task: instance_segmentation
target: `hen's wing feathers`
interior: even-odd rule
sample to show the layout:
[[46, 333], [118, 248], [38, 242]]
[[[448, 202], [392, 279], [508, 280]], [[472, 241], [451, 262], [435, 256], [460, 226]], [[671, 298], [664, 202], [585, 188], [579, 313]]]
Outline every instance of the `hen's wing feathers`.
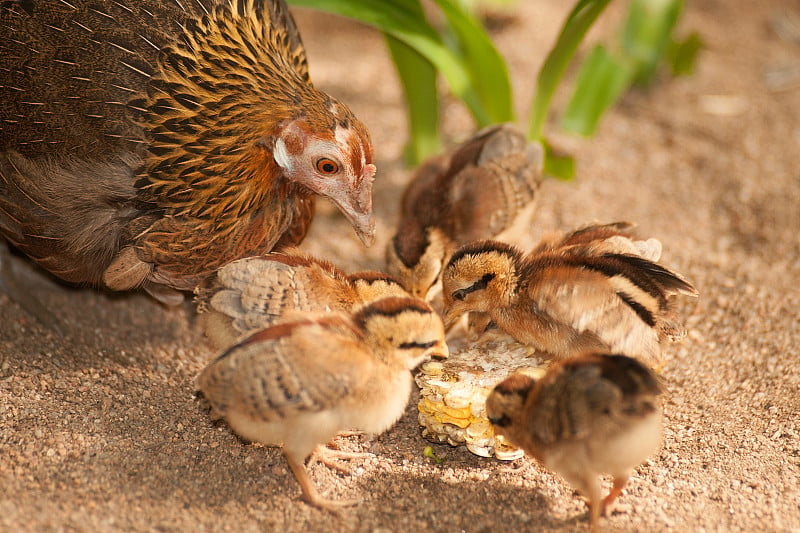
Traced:
[[125, 237], [125, 226], [137, 213], [134, 204], [135, 193], [132, 178], [137, 159], [111, 158], [108, 163], [98, 164], [72, 161], [62, 166], [29, 159], [14, 151], [0, 152], [0, 234], [50, 272], [69, 282], [100, 283], [105, 267], [112, 259], [112, 252]]

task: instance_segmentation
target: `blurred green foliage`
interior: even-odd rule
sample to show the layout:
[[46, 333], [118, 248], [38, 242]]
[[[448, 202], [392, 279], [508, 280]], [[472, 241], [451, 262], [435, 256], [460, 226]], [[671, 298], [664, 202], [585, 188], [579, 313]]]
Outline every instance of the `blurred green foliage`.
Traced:
[[692, 73], [696, 56], [701, 46], [699, 36], [694, 32], [682, 41], [676, 41], [673, 36], [683, 7], [683, 0], [632, 0], [624, 24], [619, 33], [619, 41], [615, 47], [610, 49], [603, 45], [596, 45], [583, 62], [578, 73], [573, 94], [559, 125], [566, 131], [586, 136], [593, 135], [603, 113], [617, 102], [620, 96], [633, 85], [644, 87], [652, 84], [661, 65], [666, 63], [674, 76]]
[[[474, 14], [476, 0], [431, 0], [438, 10], [439, 25], [433, 25], [419, 0], [288, 0], [290, 4], [318, 9], [351, 18], [375, 27], [385, 34], [388, 48], [398, 71], [406, 97], [410, 134], [406, 158], [412, 165], [440, 151], [438, 74], [445, 79], [451, 92], [466, 105], [479, 127], [495, 123], [514, 121], [513, 100], [507, 65], [496, 49], [481, 22]], [[612, 49], [599, 45], [590, 52], [580, 68], [573, 93], [560, 125], [568, 131], [586, 135], [593, 133], [601, 116], [633, 84], [647, 85], [652, 82], [660, 64], [667, 60], [674, 75], [690, 73], [701, 42], [695, 33], [679, 43], [672, 37], [683, 6], [683, 0], [631, 0], [626, 21], [619, 34], [619, 44]], [[539, 73], [528, 126], [528, 138], [543, 142], [546, 149], [545, 172], [567, 179], [575, 172], [571, 157], [557, 155], [547, 145], [543, 132], [553, 95], [584, 36], [611, 0], [578, 0], [565, 22]], [[481, 3], [505, 3], [511, 0], [482, 0]]]

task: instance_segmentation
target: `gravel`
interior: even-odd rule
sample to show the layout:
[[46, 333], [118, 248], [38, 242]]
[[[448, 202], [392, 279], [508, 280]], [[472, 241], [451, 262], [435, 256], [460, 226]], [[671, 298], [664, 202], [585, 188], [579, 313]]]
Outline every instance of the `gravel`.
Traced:
[[[669, 348], [663, 374], [667, 387], [665, 445], [631, 478], [616, 513], [600, 522], [609, 531], [800, 531], [800, 290], [800, 164], [800, 83], [773, 91], [765, 80], [765, 68], [800, 61], [800, 46], [776, 34], [768, 23], [786, 2], [688, 2], [680, 31], [699, 30], [705, 44], [695, 76], [660, 80], [650, 90], [628, 93], [589, 141], [556, 136], [554, 140], [577, 154], [578, 179], [568, 183], [549, 180], [544, 184], [528, 245], [546, 231], [597, 221], [632, 220], [643, 234], [664, 242], [663, 262], [681, 272], [700, 289], [700, 299], [682, 304], [690, 334], [683, 343]], [[462, 448], [433, 445], [441, 464], [424, 456], [413, 396], [405, 417], [384, 436], [344, 438], [342, 448], [372, 452], [376, 457], [353, 465], [353, 475], [342, 475], [319, 464], [310, 465], [312, 479], [333, 498], [364, 498], [361, 504], [335, 515], [307, 506], [279, 450], [243, 443], [222, 424], [211, 422], [194, 393], [194, 379], [214, 353], [203, 340], [190, 305], [167, 310], [142, 295], [113, 295], [66, 288], [43, 277], [21, 260], [14, 265], [38, 297], [63, 319], [69, 333], [63, 339], [34, 321], [0, 293], [0, 531], [443, 531], [570, 531], [588, 528], [586, 507], [568, 485], [526, 458], [508, 462], [476, 457]], [[365, 252], [342, 217], [324, 202], [304, 248], [351, 270], [382, 266], [383, 249], [396, 221], [398, 197], [410, 172], [400, 165], [405, 126], [400, 90], [378, 34], [349, 22], [303, 11], [298, 16], [316, 83], [351, 104], [372, 130], [380, 169], [375, 194], [379, 240]], [[536, 71], [568, 10], [563, 2], [517, 2], [518, 13], [500, 24], [493, 37], [509, 62], [521, 113], [526, 110]], [[467, 113], [449, 99], [442, 112], [447, 140], [458, 141], [474, 131]], [[614, 6], [590, 37], [611, 36], [626, 3]]]

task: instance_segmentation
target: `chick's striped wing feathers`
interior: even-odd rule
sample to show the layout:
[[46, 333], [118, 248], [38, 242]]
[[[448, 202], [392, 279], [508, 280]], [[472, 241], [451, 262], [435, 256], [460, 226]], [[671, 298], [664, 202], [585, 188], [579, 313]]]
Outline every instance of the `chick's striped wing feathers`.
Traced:
[[530, 426], [539, 440], [548, 445], [560, 440], [579, 440], [599, 432], [613, 434], [639, 419], [652, 413], [656, 408], [657, 397], [661, 392], [661, 388], [654, 376], [643, 364], [632, 358], [618, 355], [591, 355], [558, 363], [558, 368], [543, 379], [537, 393], [537, 409], [530, 409]]
[[536, 409], [529, 410], [530, 416], [530, 427], [538, 441], [547, 445], [564, 440], [578, 440], [591, 435], [596, 416], [604, 416], [604, 408], [608, 408], [618, 401], [620, 396], [619, 392], [611, 383], [600, 379], [600, 367], [589, 365], [575, 366], [563, 366], [558, 373], [548, 376], [548, 381], [542, 383], [538, 393], [538, 401]]
[[448, 172], [442, 179], [446, 184], [448, 212], [445, 221], [449, 235], [458, 245], [475, 240], [492, 238], [510, 226], [515, 217], [533, 200], [541, 179], [542, 151], [536, 143], [527, 143], [524, 136], [515, 128], [509, 125], [499, 125], [482, 130], [472, 139], [464, 144], [452, 155]]
[[631, 254], [606, 254], [606, 256], [627, 265], [632, 271], [640, 273], [661, 289], [665, 294], [679, 294], [691, 296], [697, 296], [698, 292], [696, 288], [677, 273], [659, 264], [649, 260], [647, 258]]
[[286, 254], [278, 253], [264, 256], [250, 257], [232, 262], [220, 269], [211, 281], [197, 290], [199, 306], [230, 318], [235, 329], [242, 333], [269, 326], [293, 311], [323, 311], [347, 308], [357, 296], [345, 274], [333, 264], [300, 254]]
[[[346, 321], [336, 324], [304, 323], [285, 323], [260, 331], [231, 348], [206, 368], [199, 378], [200, 389], [218, 414], [223, 416], [232, 408], [256, 420], [272, 422], [301, 413], [319, 412], [343, 400], [369, 377], [372, 359], [358, 338], [352, 334]], [[347, 370], [359, 367], [359, 372]]]
[[525, 292], [536, 312], [548, 316], [554, 323], [565, 324], [580, 334], [591, 334], [602, 342], [608, 350], [628, 353], [654, 361], [659, 359], [660, 351], [658, 332], [654, 327], [667, 303], [663, 293], [658, 286], [640, 272], [633, 270], [625, 263], [606, 258], [565, 256], [558, 254], [546, 254], [530, 258], [526, 261]]
[[626, 304], [620, 298], [604, 273], [580, 267], [572, 262], [556, 256], [542, 256], [526, 263], [527, 274], [522, 277], [526, 280], [525, 288], [526, 294], [538, 310], [550, 316], [557, 321], [566, 323], [579, 330], [587, 329], [595, 321], [602, 317], [607, 316], [615, 309]]

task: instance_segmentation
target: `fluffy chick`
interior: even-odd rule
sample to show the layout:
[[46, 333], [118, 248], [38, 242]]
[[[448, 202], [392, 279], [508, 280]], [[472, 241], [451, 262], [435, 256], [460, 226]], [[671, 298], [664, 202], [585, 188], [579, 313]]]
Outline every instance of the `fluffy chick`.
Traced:
[[470, 241], [495, 237], [532, 210], [534, 197], [540, 183], [543, 158], [541, 144], [527, 142], [524, 135], [512, 125], [504, 124], [483, 129], [449, 153], [431, 158], [422, 164], [405, 191], [401, 207], [401, 219], [396, 233], [387, 248], [387, 268], [413, 296], [425, 298], [432, 286], [438, 282], [443, 266], [457, 247]]
[[298, 312], [325, 312], [335, 310], [354, 312], [364, 305], [389, 296], [409, 297], [408, 293], [392, 277], [380, 272], [364, 271], [349, 275], [330, 262], [303, 253], [296, 249], [288, 249], [283, 252], [245, 258], [232, 262], [215, 272], [213, 276], [195, 290], [203, 330], [213, 345], [219, 349], [230, 346], [242, 337], [286, 319]]
[[453, 255], [443, 274], [443, 296], [445, 304], [445, 324], [449, 326], [463, 313], [476, 311], [488, 314], [495, 325], [516, 339], [558, 359], [596, 351], [624, 353], [638, 357], [653, 367], [661, 361], [661, 340], [678, 337], [679, 329], [674, 323], [669, 296], [674, 294], [697, 295], [696, 289], [676, 273], [638, 255], [615, 253], [588, 255], [547, 251], [526, 256], [517, 248], [497, 241], [480, 241], [463, 247]]
[[[659, 399], [661, 388], [652, 373], [635, 359], [621, 355], [598, 355], [594, 354], [558, 362], [539, 381], [523, 374], [515, 374], [497, 385], [486, 401], [487, 414], [495, 430], [548, 468], [558, 473], [588, 498], [590, 507], [590, 522], [592, 530], [596, 529], [599, 515], [604, 512], [621, 492], [634, 469], [659, 448], [662, 436], [662, 411]], [[598, 475], [603, 473], [613, 475], [613, 488], [605, 499], [601, 499]]]
[[412, 297], [402, 286], [397, 279], [390, 275], [379, 271], [360, 271], [348, 275], [347, 277], [350, 284], [356, 292], [358, 298], [351, 308], [352, 311], [358, 310], [361, 306], [380, 299], [390, 297]]
[[224, 418], [235, 432], [245, 439], [283, 448], [283, 452], [309, 503], [328, 509], [357, 502], [328, 500], [319, 494], [307, 474], [303, 462], [319, 446], [329, 441], [341, 430], [355, 429], [378, 434], [392, 426], [405, 410], [412, 385], [411, 370], [430, 356], [446, 357], [448, 353], [441, 319], [425, 303], [416, 299], [388, 298], [367, 305], [354, 315], [335, 313], [282, 323], [257, 332], [233, 346], [208, 365], [199, 378], [199, 388], [212, 406], [212, 416]]

